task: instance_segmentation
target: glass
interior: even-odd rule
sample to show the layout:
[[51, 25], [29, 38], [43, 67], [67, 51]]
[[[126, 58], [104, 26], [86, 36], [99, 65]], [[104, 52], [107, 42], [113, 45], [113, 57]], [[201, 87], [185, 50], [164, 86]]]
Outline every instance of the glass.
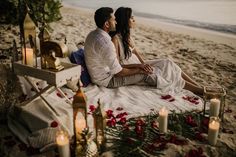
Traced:
[[225, 89], [221, 87], [217, 88], [218, 87], [214, 88], [216, 87], [213, 88], [209, 87], [204, 87], [203, 100], [204, 100], [203, 113], [204, 116], [210, 116], [210, 112], [209, 114], [208, 109], [210, 108], [209, 103], [211, 99], [218, 99], [220, 100], [219, 113], [219, 117], [223, 122], [224, 117], [225, 101], [226, 94], [226, 90]]

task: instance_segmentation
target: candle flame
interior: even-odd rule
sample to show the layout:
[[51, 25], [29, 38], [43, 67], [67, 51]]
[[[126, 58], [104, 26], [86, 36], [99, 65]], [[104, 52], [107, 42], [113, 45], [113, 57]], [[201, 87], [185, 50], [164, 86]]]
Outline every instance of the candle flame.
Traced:
[[212, 122], [212, 125], [216, 125], [214, 124], [216, 123], [214, 119]]
[[163, 106], [160, 111], [163, 112], [167, 111], [166, 110], [165, 106], [164, 108]]

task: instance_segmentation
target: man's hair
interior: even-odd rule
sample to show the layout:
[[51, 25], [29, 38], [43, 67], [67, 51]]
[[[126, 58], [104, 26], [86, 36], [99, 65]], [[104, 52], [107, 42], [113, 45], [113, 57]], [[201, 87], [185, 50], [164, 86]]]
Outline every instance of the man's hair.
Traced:
[[113, 9], [109, 7], [101, 7], [103, 8], [98, 8], [100, 9], [96, 10], [94, 17], [95, 22], [98, 28], [103, 28], [104, 25], [106, 21], [110, 19], [111, 17], [112, 12], [113, 14]]

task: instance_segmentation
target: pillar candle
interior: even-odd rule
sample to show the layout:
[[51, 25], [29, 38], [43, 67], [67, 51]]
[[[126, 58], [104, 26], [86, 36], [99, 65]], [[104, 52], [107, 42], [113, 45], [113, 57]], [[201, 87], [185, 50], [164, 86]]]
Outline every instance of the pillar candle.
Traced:
[[210, 102], [210, 118], [211, 116], [218, 117], [220, 108], [220, 100], [215, 98], [213, 99], [211, 99]]
[[211, 145], [215, 145], [217, 142], [218, 134], [220, 125], [218, 121], [214, 120], [213, 121], [209, 123], [208, 134], [208, 140]]
[[163, 133], [167, 132], [168, 118], [168, 111], [164, 108], [162, 108], [159, 112], [159, 128], [160, 132], [164, 132]]
[[79, 112], [76, 117], [75, 126], [76, 132], [76, 136], [77, 140], [80, 140], [81, 136], [82, 135], [80, 135], [85, 128], [86, 128], [86, 122], [85, 118], [82, 113]]
[[57, 134], [56, 138], [56, 142], [58, 147], [59, 156], [62, 157], [70, 157], [70, 153], [69, 142], [68, 134], [67, 133], [63, 131], [59, 131]]
[[[22, 51], [23, 57], [23, 63], [30, 66], [34, 66], [34, 53], [32, 48], [28, 48], [24, 49], [23, 47]], [[26, 58], [25, 56], [26, 54]]]
[[82, 133], [82, 132], [86, 127], [86, 123], [85, 119], [78, 119], [76, 122], [76, 129], [78, 133]]

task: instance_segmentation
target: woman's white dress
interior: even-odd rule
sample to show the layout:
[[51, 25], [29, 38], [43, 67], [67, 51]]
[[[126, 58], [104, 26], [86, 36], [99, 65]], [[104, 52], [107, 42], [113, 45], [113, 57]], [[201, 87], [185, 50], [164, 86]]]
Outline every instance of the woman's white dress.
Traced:
[[[185, 82], [182, 77], [181, 74], [181, 70], [179, 66], [169, 59], [157, 59], [153, 60], [145, 62], [145, 63], [149, 64], [153, 67], [154, 71], [153, 72], [156, 76], [157, 74], [157, 88], [161, 90], [163, 93], [167, 93], [171, 94], [172, 93], [176, 93], [180, 92], [183, 88], [185, 84]], [[119, 43], [120, 49], [120, 63], [124, 65], [129, 64], [139, 64], [141, 63], [136, 55], [133, 52], [132, 55], [127, 59], [125, 59], [124, 49], [122, 41], [120, 35], [117, 35]]]

